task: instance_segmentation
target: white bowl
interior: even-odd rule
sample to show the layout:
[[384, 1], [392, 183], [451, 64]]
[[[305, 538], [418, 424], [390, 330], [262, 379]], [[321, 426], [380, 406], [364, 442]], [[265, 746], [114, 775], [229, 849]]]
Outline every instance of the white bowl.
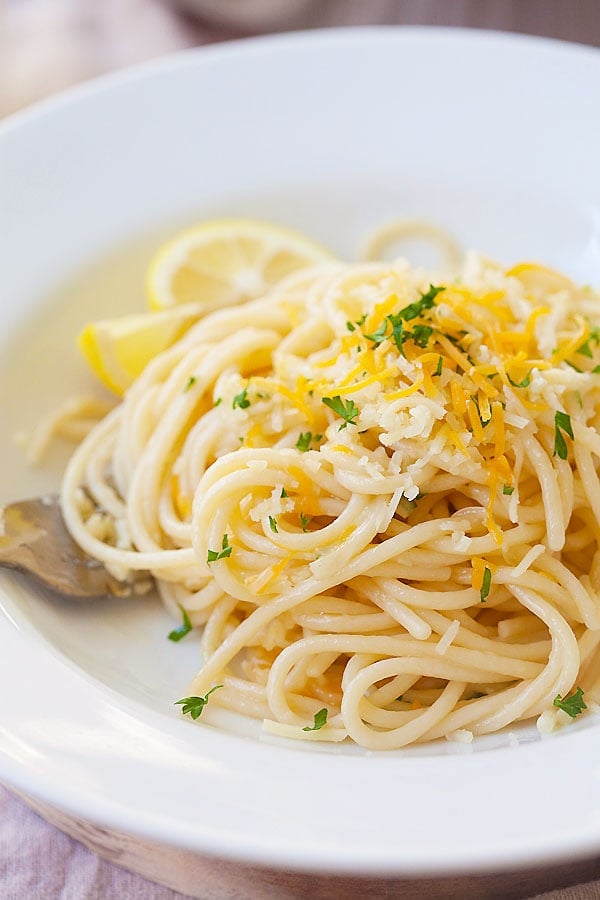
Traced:
[[[231, 214], [257, 216], [300, 228], [350, 259], [369, 228], [394, 215], [429, 217], [454, 232], [462, 242], [508, 263], [527, 256], [546, 261], [584, 281], [600, 281], [600, 180], [598, 176], [600, 55], [592, 50], [527, 38], [437, 29], [359, 29], [259, 39], [185, 53], [88, 85], [13, 118], [0, 128], [0, 224], [2, 263], [0, 377], [2, 409], [0, 495], [5, 501], [56, 486], [63, 460], [57, 452], [43, 470], [31, 471], [12, 435], [29, 429], [59, 398], [88, 384], [72, 340], [83, 320], [142, 307], [144, 265], [156, 244], [176, 228], [199, 218]], [[171, 624], [157, 603], [138, 600], [79, 606], [52, 599], [21, 577], [4, 572], [0, 579], [0, 778], [55, 812], [63, 827], [77, 818], [180, 851], [297, 870], [408, 876], [534, 865], [598, 852], [600, 848], [600, 729], [593, 717], [543, 742], [532, 728], [476, 741], [471, 747], [444, 744], [387, 754], [362, 753], [344, 745], [329, 751], [280, 743], [227, 718], [219, 728], [184, 721], [173, 705], [195, 667], [196, 644], [174, 645], [164, 639]], [[150, 857], [128, 865], [152, 873]]]

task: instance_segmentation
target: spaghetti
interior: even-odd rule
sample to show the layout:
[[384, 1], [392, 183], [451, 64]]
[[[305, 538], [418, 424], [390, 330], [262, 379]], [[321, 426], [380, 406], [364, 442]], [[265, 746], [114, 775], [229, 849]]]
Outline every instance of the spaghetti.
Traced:
[[140, 569], [152, 572], [165, 605], [175, 618], [202, 627], [202, 662], [183, 712], [221, 706], [263, 720], [266, 730], [288, 737], [338, 741], [347, 737], [370, 749], [391, 749], [444, 736], [462, 741], [538, 715], [549, 728], [565, 716], [556, 703], [581, 686], [587, 699], [597, 696], [600, 673], [600, 476], [600, 360], [597, 295], [540, 266], [524, 264], [508, 271], [471, 254], [458, 278], [444, 281], [402, 263], [342, 265], [305, 270], [288, 277], [262, 299], [202, 317], [179, 341], [152, 361], [117, 406], [84, 438], [67, 467], [62, 490], [63, 514], [80, 546], [124, 580]]

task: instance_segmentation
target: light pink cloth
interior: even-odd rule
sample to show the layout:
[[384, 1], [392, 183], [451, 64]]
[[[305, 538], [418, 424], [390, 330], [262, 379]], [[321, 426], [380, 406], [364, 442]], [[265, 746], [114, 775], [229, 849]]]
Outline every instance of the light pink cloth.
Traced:
[[4, 900], [185, 900], [184, 895], [151, 883], [144, 879], [106, 862], [74, 840], [47, 824], [21, 801], [0, 786], [0, 897]]

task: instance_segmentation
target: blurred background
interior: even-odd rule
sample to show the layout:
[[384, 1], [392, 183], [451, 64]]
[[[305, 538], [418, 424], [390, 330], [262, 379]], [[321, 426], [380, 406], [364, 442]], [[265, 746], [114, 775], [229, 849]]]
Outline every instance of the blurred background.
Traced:
[[56, 91], [99, 74], [180, 49], [254, 34], [307, 28], [370, 24], [439, 25], [487, 28], [540, 35], [600, 46], [600, 0], [0, 0], [0, 117]]

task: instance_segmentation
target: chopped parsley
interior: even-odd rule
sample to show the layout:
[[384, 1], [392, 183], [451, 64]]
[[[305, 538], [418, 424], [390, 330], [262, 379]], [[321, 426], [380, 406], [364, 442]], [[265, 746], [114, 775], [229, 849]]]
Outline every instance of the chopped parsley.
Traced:
[[207, 705], [209, 696], [215, 691], [223, 687], [223, 685], [216, 685], [210, 689], [204, 697], [194, 696], [183, 698], [175, 702], [175, 705], [182, 705], [182, 709], [181, 711], [183, 715], [190, 714], [191, 718], [195, 720], [200, 716], [205, 706]]
[[474, 404], [476, 408], [479, 419], [482, 427], [486, 427], [491, 421], [491, 413], [488, 419], [484, 420], [481, 413], [479, 402], [477, 395], [472, 394], [470, 398]]
[[222, 398], [220, 397], [216, 399], [216, 400], [214, 403], [214, 407], [216, 407], [220, 405], [222, 401]]
[[305, 513], [300, 513], [299, 517], [300, 519], [302, 530], [305, 534], [306, 532], [308, 523], [311, 521], [312, 517], [304, 514]]
[[280, 495], [282, 499], [287, 498], [288, 498], [289, 495], [288, 494], [286, 491], [285, 487], [283, 487]]
[[358, 328], [360, 328], [365, 321], [367, 316], [365, 312], [360, 319], [355, 322], [347, 321], [346, 323], [346, 327], [348, 331], [353, 332]]
[[596, 365], [592, 370], [592, 374], [600, 374], [600, 365]]
[[376, 344], [376, 345], [381, 343], [387, 339], [387, 329], [388, 325], [387, 320], [384, 320], [379, 327], [374, 333], [370, 334], [363, 335], [369, 340]]
[[399, 351], [404, 355], [403, 347], [404, 335], [404, 323], [401, 315], [394, 315], [392, 314], [386, 317], [392, 326], [392, 337]]
[[228, 542], [228, 536], [226, 532], [223, 536], [221, 549], [220, 551], [208, 550], [207, 562], [208, 563], [229, 557], [231, 555], [232, 549]]
[[593, 353], [590, 345], [593, 341], [597, 346], [600, 342], [600, 329], [596, 328], [592, 328], [589, 338], [578, 347], [576, 352], [589, 358], [593, 358]]
[[582, 373], [583, 371], [582, 369], [575, 365], [572, 361], [565, 359], [564, 362], [570, 367], [574, 370], [579, 373]]
[[244, 388], [244, 390], [233, 398], [232, 407], [233, 409], [237, 408], [244, 409], [248, 408], [250, 406], [250, 402], [247, 398], [247, 388]]
[[300, 434], [296, 443], [296, 448], [301, 452], [306, 452], [309, 450], [310, 444], [312, 440], [312, 432], [307, 432], [305, 433], [300, 433]]
[[328, 711], [326, 708], [321, 708], [318, 712], [314, 714], [314, 724], [311, 726], [304, 726], [303, 731], [307, 732], [318, 731], [325, 725], [327, 721]]
[[570, 417], [567, 413], [558, 410], [555, 414], [555, 432], [554, 455], [558, 455], [560, 459], [567, 460], [568, 452], [566, 442], [563, 433], [573, 439], [573, 432]]
[[168, 635], [168, 639], [174, 642], [178, 642], [193, 630], [193, 627], [187, 612], [182, 606], [179, 606], [182, 614], [183, 624], [176, 629], [172, 630]]
[[483, 579], [480, 591], [480, 596], [481, 602], [485, 602], [490, 592], [491, 586], [491, 582], [492, 574], [490, 569], [486, 566], [484, 570]]
[[513, 387], [520, 388], [525, 388], [529, 386], [531, 382], [531, 369], [525, 377], [521, 382], [516, 382], [507, 374], [508, 380]]
[[430, 326], [426, 325], [415, 325], [411, 335], [412, 339], [417, 346], [424, 349], [426, 347], [434, 329]]
[[295, 446], [301, 452], [307, 452], [310, 448], [311, 442], [320, 442], [323, 437], [322, 433], [313, 435], [310, 431], [305, 433], [300, 433]]
[[503, 494], [506, 495], [511, 496], [514, 491], [514, 486], [504, 484], [503, 489]]
[[268, 518], [269, 520], [269, 524], [270, 528], [274, 533], [278, 533], [278, 528], [276, 519], [271, 515], [270, 514]]
[[359, 410], [355, 403], [351, 400], [343, 401], [339, 395], [331, 398], [323, 398], [322, 402], [345, 420], [345, 423], [355, 424], [354, 420], [358, 417]]
[[437, 367], [434, 373], [432, 373], [436, 376], [440, 376], [442, 374], [443, 362], [443, 358], [440, 354], [438, 361]]
[[553, 705], [566, 713], [573, 719], [584, 711], [583, 710], [588, 708], [584, 701], [583, 691], [579, 686], [575, 692], [568, 696], [562, 697], [558, 694], [553, 701]]
[[438, 287], [430, 284], [429, 290], [425, 293], [421, 292], [421, 296], [419, 300], [404, 307], [398, 314], [403, 320], [408, 321], [421, 315], [424, 310], [432, 308], [435, 304], [435, 299], [439, 293], [446, 289], [442, 286]]
[[190, 376], [184, 388], [184, 393], [188, 392], [192, 386], [196, 383], [197, 380], [195, 376]]

